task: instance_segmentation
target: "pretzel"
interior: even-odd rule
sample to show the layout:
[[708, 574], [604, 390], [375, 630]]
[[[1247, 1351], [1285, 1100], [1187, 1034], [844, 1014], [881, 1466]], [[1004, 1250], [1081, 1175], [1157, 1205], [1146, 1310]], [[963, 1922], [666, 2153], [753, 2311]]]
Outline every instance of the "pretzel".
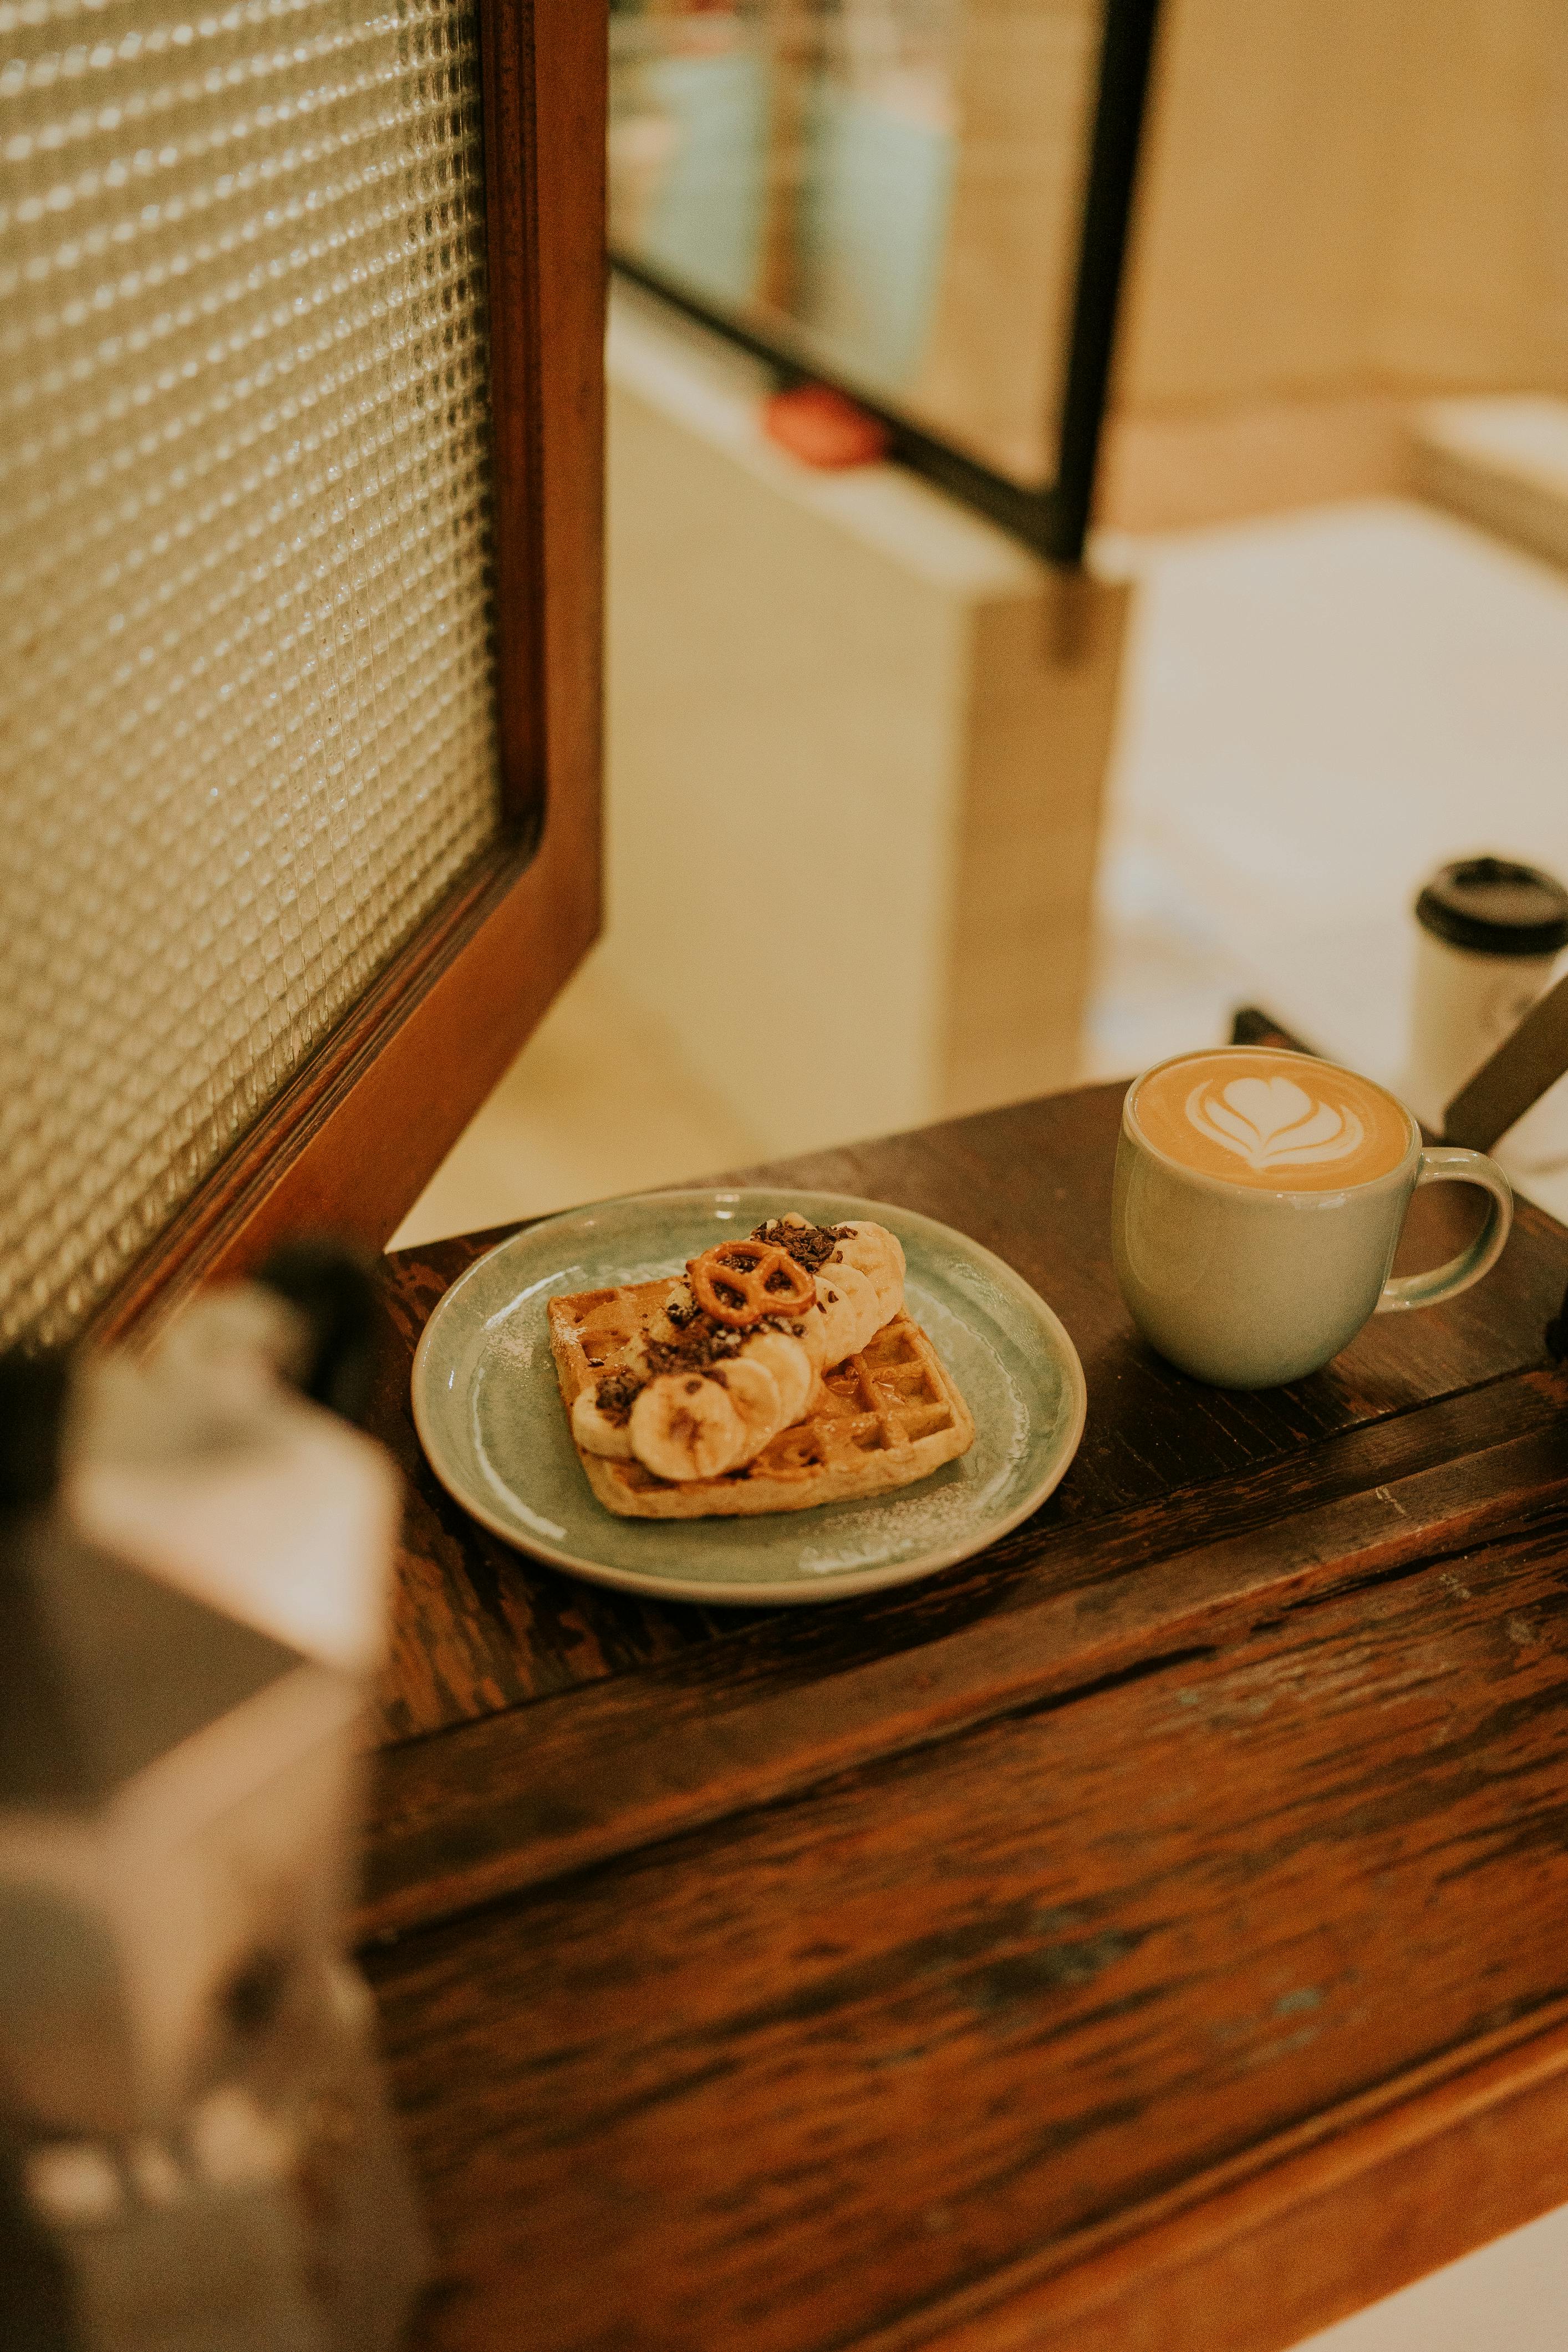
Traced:
[[693, 1298], [704, 1312], [731, 1328], [748, 1328], [771, 1317], [797, 1315], [815, 1302], [816, 1289], [811, 1274], [794, 1261], [784, 1248], [745, 1237], [715, 1245], [687, 1264]]

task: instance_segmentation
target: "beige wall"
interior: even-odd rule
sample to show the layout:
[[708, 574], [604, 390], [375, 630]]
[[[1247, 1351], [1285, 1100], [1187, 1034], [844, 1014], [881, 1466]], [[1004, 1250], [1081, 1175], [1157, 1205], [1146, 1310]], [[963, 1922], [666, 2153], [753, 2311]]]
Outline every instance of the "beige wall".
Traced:
[[1568, 386], [1568, 11], [1563, 0], [1168, 0], [1118, 370], [1117, 407], [1137, 415], [1303, 398], [1333, 399], [1479, 386]]
[[1409, 83], [1402, 113], [1401, 204], [1389, 261], [1385, 314], [1379, 322], [1377, 355], [1392, 377], [1421, 384], [1568, 387], [1568, 9], [1562, 0], [1450, 0], [1423, 12], [1403, 0], [1412, 22]]
[[1048, 478], [1056, 458], [1056, 415], [1061, 398], [1103, 0], [964, 0], [955, 68], [955, 96], [963, 133], [957, 148], [946, 256], [926, 354], [908, 397], [910, 409], [949, 435], [962, 419], [961, 438], [984, 460], [1029, 481]]

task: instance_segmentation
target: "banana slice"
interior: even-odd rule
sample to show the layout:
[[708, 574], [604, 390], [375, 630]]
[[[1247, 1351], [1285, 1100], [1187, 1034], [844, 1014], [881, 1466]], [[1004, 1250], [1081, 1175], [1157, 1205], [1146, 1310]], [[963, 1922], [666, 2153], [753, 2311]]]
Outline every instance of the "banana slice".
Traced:
[[823, 1369], [829, 1369], [838, 1363], [852, 1349], [858, 1318], [846, 1289], [841, 1288], [821, 1272], [814, 1277], [822, 1319], [824, 1354]]
[[832, 1263], [814, 1277], [826, 1324], [826, 1365], [833, 1366], [863, 1346], [879, 1326], [880, 1318], [875, 1290], [866, 1276], [846, 1263]]
[[864, 1276], [871, 1285], [878, 1302], [879, 1325], [891, 1318], [901, 1303], [901, 1288], [889, 1258], [878, 1242], [868, 1236], [859, 1235], [842, 1241], [834, 1258], [821, 1270], [830, 1277], [846, 1265]]
[[825, 1369], [830, 1360], [827, 1353], [827, 1329], [826, 1318], [819, 1299], [792, 1321], [797, 1321], [800, 1327], [799, 1345], [803, 1348], [814, 1376]]
[[843, 1260], [867, 1275], [877, 1292], [883, 1322], [889, 1319], [901, 1308], [903, 1294], [904, 1257], [900, 1244], [888, 1229], [870, 1221], [859, 1221], [851, 1227], [849, 1237], [838, 1243]]
[[[740, 1362], [764, 1364], [774, 1379], [780, 1394], [781, 1428], [791, 1426], [805, 1415], [816, 1384], [816, 1374], [804, 1343], [784, 1332], [762, 1332], [746, 1342]], [[822, 1319], [819, 1314], [816, 1318], [820, 1328]]]
[[768, 1364], [747, 1351], [724, 1362], [716, 1373], [742, 1423], [744, 1433], [743, 1448], [732, 1466], [754, 1458], [784, 1424], [783, 1404], [778, 1384]]
[[572, 1427], [575, 1441], [584, 1451], [611, 1459], [629, 1460], [634, 1457], [628, 1423], [615, 1423], [599, 1412], [594, 1389], [584, 1389], [576, 1396], [572, 1408]]
[[851, 1221], [850, 1231], [853, 1237], [873, 1242], [884, 1251], [896, 1275], [902, 1281], [906, 1269], [905, 1254], [897, 1235], [889, 1229], [871, 1220]]
[[874, 1229], [860, 1227], [839, 1240], [837, 1255], [868, 1276], [881, 1298], [897, 1282], [897, 1271], [884, 1236]]
[[867, 1346], [885, 1319], [876, 1286], [867, 1275], [848, 1261], [830, 1264], [824, 1271], [837, 1287], [847, 1287], [857, 1313], [857, 1331], [854, 1346], [857, 1350]]
[[633, 1454], [654, 1475], [674, 1481], [718, 1475], [739, 1461], [745, 1444], [745, 1425], [725, 1389], [701, 1374], [668, 1372], [654, 1379], [640, 1391], [631, 1411], [629, 1433]]

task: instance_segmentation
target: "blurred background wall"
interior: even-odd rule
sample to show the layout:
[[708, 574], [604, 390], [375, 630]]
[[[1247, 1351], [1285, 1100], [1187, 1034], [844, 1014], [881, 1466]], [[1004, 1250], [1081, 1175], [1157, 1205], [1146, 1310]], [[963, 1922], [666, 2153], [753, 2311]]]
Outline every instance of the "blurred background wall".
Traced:
[[1116, 403], [1100, 506], [1101, 519], [1142, 530], [1404, 485], [1409, 405], [1436, 393], [1568, 390], [1568, 18], [1554, 0], [1171, 0], [1165, 8], [1120, 346]]

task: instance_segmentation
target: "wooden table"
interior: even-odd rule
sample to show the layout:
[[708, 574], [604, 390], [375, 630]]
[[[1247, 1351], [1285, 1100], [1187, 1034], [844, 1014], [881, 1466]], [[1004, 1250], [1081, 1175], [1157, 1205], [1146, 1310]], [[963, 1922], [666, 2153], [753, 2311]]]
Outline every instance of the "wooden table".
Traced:
[[[1527, 1208], [1496, 1274], [1447, 1308], [1376, 1322], [1322, 1375], [1267, 1395], [1207, 1391], [1163, 1366], [1133, 1338], [1110, 1276], [1107, 1220], [1119, 1088], [1037, 1102], [765, 1171], [900, 1203], [952, 1222], [1012, 1262], [1060, 1312], [1085, 1360], [1090, 1411], [1082, 1451], [1056, 1497], [990, 1554], [899, 1593], [772, 1615], [647, 1605], [538, 1569], [473, 1527], [423, 1468], [406, 1413], [408, 1352], [438, 1293], [494, 1234], [428, 1247], [389, 1262], [402, 1347], [377, 1421], [408, 1472], [412, 1499], [362, 1922], [395, 2084], [444, 2263], [420, 2342], [443, 2352], [1014, 2351], [1258, 2352], [1283, 2345], [1568, 2197], [1568, 1390], [1542, 1342], [1568, 1276], [1568, 1236]], [[1427, 1263], [1458, 1193], [1418, 1195]]]

